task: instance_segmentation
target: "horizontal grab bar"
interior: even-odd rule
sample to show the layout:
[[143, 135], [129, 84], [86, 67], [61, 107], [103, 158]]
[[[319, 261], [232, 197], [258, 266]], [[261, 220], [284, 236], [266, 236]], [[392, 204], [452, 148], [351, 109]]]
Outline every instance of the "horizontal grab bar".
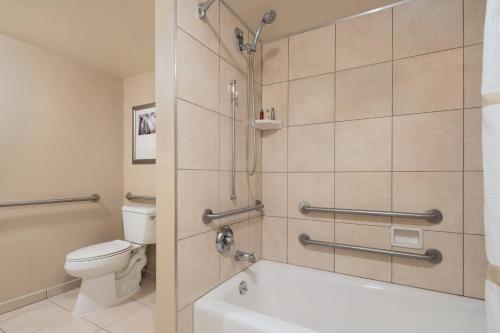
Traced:
[[261, 201], [257, 200], [256, 201], [254, 206], [252, 206], [233, 210], [219, 213], [215, 213], [210, 209], [205, 209], [203, 212], [202, 219], [204, 223], [205, 224], [209, 224], [213, 220], [220, 219], [231, 216], [239, 214], [256, 210], [256, 211], [260, 211], [264, 206]]
[[439, 210], [435, 209], [431, 209], [423, 213], [392, 212], [386, 211], [362, 210], [337, 208], [315, 207], [310, 206], [310, 204], [306, 202], [301, 202], [299, 205], [299, 211], [302, 213], [314, 212], [337, 213], [360, 215], [378, 216], [422, 219], [426, 220], [431, 223], [436, 224], [441, 222], [443, 218], [442, 214]]
[[156, 200], [156, 197], [154, 196], [149, 196], [135, 195], [130, 192], [127, 192], [125, 196], [126, 199], [131, 200]]
[[88, 201], [97, 202], [100, 198], [99, 194], [94, 193], [87, 197], [60, 198], [53, 199], [39, 200], [24, 201], [8, 202], [0, 202], [0, 207], [11, 207], [22, 206], [39, 205], [52, 204], [72, 202], [79, 202]]
[[404, 252], [365, 247], [345, 244], [325, 242], [316, 240], [311, 240], [309, 235], [303, 233], [298, 236], [299, 242], [303, 245], [311, 245], [323, 247], [343, 249], [359, 251], [370, 253], [387, 255], [400, 257], [427, 261], [436, 264], [442, 262], [442, 255], [440, 251], [436, 249], [430, 249], [426, 250], [425, 254], [419, 254]]

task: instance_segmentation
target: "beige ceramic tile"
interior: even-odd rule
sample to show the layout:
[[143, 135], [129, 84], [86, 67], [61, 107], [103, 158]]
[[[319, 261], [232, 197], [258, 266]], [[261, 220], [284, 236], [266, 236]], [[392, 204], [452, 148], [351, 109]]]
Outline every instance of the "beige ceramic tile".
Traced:
[[[255, 171], [257, 172], [261, 172], [262, 170], [262, 132], [264, 132], [260, 130], [256, 130], [256, 167]], [[251, 168], [251, 166], [253, 159], [253, 128], [249, 128], [248, 140], [249, 144], [249, 157], [250, 155], [249, 164], [249, 168]]]
[[423, 213], [431, 209], [438, 209], [443, 215], [443, 220], [438, 224], [433, 224], [425, 220], [396, 218], [392, 220], [394, 224], [400, 224], [413, 227], [414, 225], [427, 230], [457, 232], [463, 232], [463, 204], [462, 200], [463, 188], [462, 172], [397, 172], [393, 174], [393, 211]]
[[284, 38], [273, 42], [263, 44], [262, 67], [262, 80], [264, 85], [280, 82], [288, 81], [288, 38]]
[[469, 45], [479, 43], [483, 41], [483, 37], [484, 23], [485, 14], [486, 0], [464, 0], [464, 39], [465, 45]]
[[484, 234], [484, 204], [483, 173], [481, 172], [464, 172], [464, 232], [472, 234]]
[[298, 239], [300, 234], [305, 233], [309, 235], [311, 239], [329, 242], [334, 242], [334, 223], [328, 222], [308, 220], [288, 219], [288, 263], [296, 265], [331, 271], [334, 269], [334, 250], [329, 248], [310, 246], [305, 246], [301, 245]]
[[462, 108], [463, 104], [463, 53], [462, 48], [446, 51], [400, 60], [394, 62], [393, 86], [394, 88], [393, 109], [395, 115], [457, 109]]
[[232, 117], [232, 109], [230, 89], [230, 80], [236, 80], [236, 86], [238, 94], [238, 98], [236, 102], [235, 114], [237, 119], [243, 122], [247, 122], [247, 82], [246, 75], [224, 60], [221, 60], [220, 65], [220, 86], [219, 90], [220, 94], [220, 113], [225, 115], [228, 117]]
[[483, 44], [473, 45], [475, 46], [464, 47], [464, 104], [466, 108], [477, 107], [481, 107], [481, 94], [482, 72], [482, 56]]
[[197, 7], [199, 0], [181, 0], [177, 2], [177, 22], [178, 26], [215, 52], [219, 54], [219, 1], [215, 1], [207, 12], [206, 19], [200, 20], [193, 9]]
[[146, 308], [145, 306], [137, 302], [128, 300], [117, 305], [95, 312], [82, 316], [83, 319], [87, 320], [100, 327], [105, 327], [139, 310]]
[[320, 124], [288, 127], [288, 170], [291, 172], [312, 172], [316, 171], [321, 172], [334, 171], [334, 124], [330, 123]]
[[335, 71], [335, 25], [330, 25], [325, 27], [291, 36], [289, 39], [289, 74], [290, 80], [310, 76], [333, 72]]
[[461, 171], [463, 167], [463, 110], [452, 111], [394, 117], [393, 122], [393, 167], [395, 171]]
[[[217, 195], [219, 190], [219, 171], [190, 170], [177, 170], [177, 179], [178, 183], [177, 190], [178, 204], [177, 208], [178, 220], [178, 239], [181, 239], [217, 228], [217, 222], [208, 225], [202, 224], [201, 215], [204, 209], [210, 208], [215, 212], [219, 211], [219, 196]], [[200, 190], [200, 184], [203, 184], [203, 190]]]
[[79, 293], [79, 289], [77, 289], [58, 295], [54, 297], [50, 298], [50, 301], [58, 305], [59, 306], [64, 308], [69, 311], [73, 311]]
[[392, 281], [396, 283], [461, 295], [463, 292], [463, 238], [462, 234], [428, 231], [424, 231], [423, 236], [423, 249], [416, 251], [408, 249], [394, 249], [409, 252], [417, 252], [422, 254], [428, 249], [433, 248], [437, 249], [442, 253], [443, 259], [441, 263], [435, 264], [424, 261], [405, 258], [393, 257], [393, 270]]
[[394, 55], [395, 59], [421, 54], [459, 47], [463, 45], [463, 0], [420, 0], [407, 2], [394, 8]]
[[[233, 200], [230, 198], [231, 194], [231, 188], [232, 176], [230, 171], [220, 171], [220, 207], [221, 211], [227, 211], [247, 207], [249, 202], [248, 196], [249, 194], [249, 180], [246, 172], [237, 172], [235, 177], [236, 193], [237, 198]], [[248, 213], [243, 213], [219, 220], [220, 224], [228, 224], [245, 219], [248, 219]]]
[[143, 308], [118, 321], [106, 327], [106, 330], [112, 333], [135, 333], [139, 332], [144, 333], [155, 333], [155, 310], [150, 308]]
[[485, 251], [485, 241], [484, 236], [476, 235], [470, 235], [464, 234], [464, 295], [466, 296], [484, 299], [484, 294], [486, 274], [488, 263]]
[[38, 333], [69, 333], [67, 332], [76, 333], [91, 333], [96, 332], [101, 329], [95, 325], [94, 325], [87, 321], [74, 317], [50, 326], [40, 330], [35, 331]]
[[52, 303], [48, 302], [42, 306], [32, 311], [27, 312], [7, 320], [0, 322], [0, 329], [6, 332], [25, 333], [30, 333], [72, 318], [70, 312]]
[[216, 232], [209, 232], [182, 240], [178, 242], [178, 261], [177, 265], [178, 281], [178, 310], [192, 303], [198, 298], [216, 286], [219, 281], [219, 255], [214, 246], [214, 241], [216, 238]]
[[204, 109], [182, 100], [178, 100], [177, 125], [177, 154], [178, 168], [183, 169], [206, 169], [217, 170], [219, 166], [219, 116], [217, 113]]
[[194, 305], [190, 305], [178, 312], [177, 319], [177, 333], [193, 333], [194, 331], [194, 315], [193, 313], [194, 309]]
[[141, 304], [147, 306], [154, 308], [156, 307], [156, 285], [155, 281], [149, 279], [143, 278], [141, 282], [141, 288], [139, 292], [132, 296], [132, 299]]
[[334, 102], [335, 78], [334, 74], [327, 74], [291, 81], [289, 83], [289, 109], [288, 122], [289, 126], [298, 125], [330, 122], [334, 122]]
[[[254, 56], [254, 80], [259, 83], [261, 84], [262, 82], [262, 65], [263, 47], [263, 43], [259, 41], [257, 44], [257, 50]], [[255, 35], [249, 31], [249, 35], [250, 41], [253, 41]]]
[[287, 172], [287, 128], [283, 128], [279, 130], [262, 131], [262, 170], [265, 172]]
[[287, 218], [268, 217], [266, 216], [262, 218], [262, 256], [264, 259], [283, 262], [287, 262]]
[[254, 253], [256, 260], [262, 259], [262, 221], [261, 217], [257, 217], [249, 220], [249, 250]]
[[50, 304], [50, 302], [46, 300], [41, 300], [43, 301], [39, 301], [25, 305], [20, 305], [20, 307], [14, 309], [4, 313], [0, 314], [0, 322], [3, 322], [26, 313], [37, 309], [46, 306]]
[[178, 60], [177, 69], [177, 96], [183, 99], [215, 111], [218, 109], [219, 89], [219, 57], [207, 48], [178, 28], [177, 33], [177, 56]]
[[391, 171], [392, 165], [392, 118], [391, 117], [381, 118], [340, 122], [336, 123], [335, 128], [335, 171]]
[[[349, 250], [335, 249], [335, 271], [340, 273], [391, 282], [391, 257], [384, 255], [372, 254]], [[385, 249], [390, 249], [390, 230], [388, 227], [335, 223], [335, 242], [345, 244], [378, 248]]]
[[464, 170], [483, 170], [482, 159], [482, 111], [479, 107], [474, 109], [465, 109], [464, 112]]
[[265, 206], [263, 210], [263, 214], [267, 216], [286, 217], [287, 215], [287, 173], [262, 173], [262, 195]]
[[378, 210], [391, 211], [391, 172], [337, 172], [335, 175], [335, 207], [340, 208], [370, 210]]
[[[234, 251], [230, 251], [220, 255], [220, 282], [222, 283], [243, 270], [250, 264], [246, 261], [236, 261], [234, 257]], [[249, 225], [248, 221], [238, 222], [230, 226], [234, 234], [234, 246], [236, 250], [240, 250], [245, 252], [249, 252]], [[215, 251], [215, 248], [212, 250]]]
[[338, 23], [336, 26], [336, 62], [337, 70], [341, 70], [354, 67], [388, 61], [392, 60], [392, 9], [387, 9], [368, 15], [364, 15]]
[[288, 82], [264, 86], [262, 96], [262, 108], [265, 110], [269, 109], [274, 108], [275, 112], [275, 119], [283, 121], [283, 126], [287, 126], [288, 112]]
[[[262, 173], [258, 172], [251, 176], [247, 176], [249, 187], [248, 201], [249, 205], [251, 205], [255, 204], [256, 200], [258, 200], [262, 201]], [[248, 213], [250, 218], [256, 217], [262, 215], [262, 211], [253, 211]]]
[[[232, 119], [221, 115], [219, 120], [220, 132], [220, 170], [232, 170], [232, 160], [233, 144], [232, 133], [233, 123]], [[246, 169], [245, 149], [246, 133], [247, 126], [243, 123], [239, 121], [235, 121], [235, 165], [236, 171], [245, 171]], [[253, 145], [252, 137], [249, 138], [252, 145]], [[249, 131], [250, 136], [254, 134]], [[251, 145], [248, 149], [253, 149]]]
[[334, 207], [334, 173], [288, 173], [288, 216], [291, 217], [315, 220], [322, 220], [333, 221], [333, 214], [323, 213], [318, 213], [314, 212], [303, 214], [299, 211], [299, 206], [301, 202], [308, 202], [311, 206], [322, 207]]
[[240, 20], [223, 4], [221, 4], [220, 9], [220, 56], [246, 74], [247, 68], [247, 53], [239, 50], [238, 44], [235, 35], [235, 28], [237, 27], [243, 31], [245, 43], [248, 43], [248, 30]]
[[342, 71], [336, 73], [336, 94], [335, 117], [337, 121], [368, 118], [388, 116], [392, 116], [392, 62], [389, 62], [380, 64]]

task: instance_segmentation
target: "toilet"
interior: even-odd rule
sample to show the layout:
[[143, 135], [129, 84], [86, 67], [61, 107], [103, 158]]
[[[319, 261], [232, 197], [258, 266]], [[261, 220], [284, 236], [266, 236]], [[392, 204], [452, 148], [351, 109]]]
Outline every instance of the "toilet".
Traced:
[[146, 264], [146, 245], [156, 243], [155, 232], [155, 222], [156, 212], [155, 208], [140, 206], [122, 206], [124, 232], [125, 240], [115, 240], [85, 247], [72, 252], [66, 256], [65, 269], [68, 274], [82, 279], [81, 286], [73, 312], [76, 315], [81, 315], [107, 308], [127, 299], [140, 290], [140, 284], [142, 277], [142, 271]]

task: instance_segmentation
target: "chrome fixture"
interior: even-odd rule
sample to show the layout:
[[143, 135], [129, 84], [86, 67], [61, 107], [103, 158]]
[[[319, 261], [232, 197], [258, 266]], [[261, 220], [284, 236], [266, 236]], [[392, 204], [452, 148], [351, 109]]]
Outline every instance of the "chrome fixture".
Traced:
[[226, 253], [231, 250], [232, 247], [234, 243], [234, 235], [232, 229], [228, 227], [223, 227], [218, 231], [216, 239], [216, 247], [219, 253]]
[[204, 20], [202, 19], [206, 19], [206, 15], [208, 10], [210, 7], [215, 1], [216, 0], [208, 0], [204, 2], [199, 2], [197, 5], [197, 10], [198, 18]]
[[428, 210], [424, 213], [391, 212], [387, 211], [362, 210], [337, 208], [315, 207], [311, 206], [306, 202], [301, 202], [299, 205], [299, 211], [304, 214], [311, 212], [339, 213], [345, 214], [360, 215], [378, 216], [391, 217], [408, 218], [419, 219], [423, 219], [433, 224], [437, 224], [441, 222], [443, 218], [442, 213], [436, 209], [432, 209]]
[[256, 205], [247, 207], [219, 213], [215, 213], [210, 209], [206, 209], [203, 211], [202, 218], [204, 224], [208, 224], [212, 222], [212, 220], [220, 219], [231, 216], [247, 212], [254, 211], [260, 211], [264, 206], [261, 201], [257, 200], [256, 200], [255, 204]]
[[239, 285], [239, 292], [242, 296], [243, 295], [248, 291], [248, 287], [246, 282], [245, 281], [241, 281]]
[[236, 186], [235, 181], [236, 176], [235, 157], [236, 124], [236, 105], [238, 98], [239, 94], [236, 86], [238, 81], [234, 80], [229, 81], [230, 89], [231, 102], [232, 112], [232, 183], [230, 199], [233, 200], [237, 199], [236, 192]]
[[436, 249], [430, 249], [426, 250], [425, 254], [419, 254], [404, 252], [380, 249], [367, 247], [344, 244], [336, 243], [325, 242], [316, 240], [311, 240], [309, 235], [303, 233], [299, 235], [298, 239], [301, 244], [305, 246], [310, 245], [322, 247], [351, 250], [365, 252], [369, 253], [380, 254], [413, 259], [427, 261], [434, 264], [439, 264], [442, 260], [442, 255], [440, 251]]
[[255, 264], [256, 260], [254, 253], [250, 253], [238, 250], [235, 253], [235, 260], [238, 261], [248, 261]]
[[10, 207], [23, 206], [38, 205], [53, 204], [73, 202], [82, 202], [86, 201], [97, 202], [100, 198], [99, 194], [94, 193], [87, 197], [83, 197], [61, 198], [41, 200], [22, 201], [10, 202], [0, 202], [0, 207]]
[[[246, 130], [246, 169], [251, 177], [255, 172], [257, 155], [256, 146], [256, 129], [253, 125], [255, 118], [255, 104], [254, 75], [254, 56], [257, 50], [257, 44], [261, 34], [264, 25], [273, 23], [277, 17], [277, 13], [273, 10], [266, 10], [257, 28], [252, 44], [245, 43], [244, 38], [244, 34], [242, 30], [238, 28], [235, 28], [235, 34], [240, 51], [246, 51], [248, 55], [247, 78], [247, 121], [248, 119]], [[251, 126], [253, 126], [253, 160], [250, 167], [249, 158], [249, 131]]]
[[130, 192], [128, 192], [125, 194], [125, 198], [129, 200], [156, 200], [156, 198], [155, 196], [151, 196], [135, 195]]

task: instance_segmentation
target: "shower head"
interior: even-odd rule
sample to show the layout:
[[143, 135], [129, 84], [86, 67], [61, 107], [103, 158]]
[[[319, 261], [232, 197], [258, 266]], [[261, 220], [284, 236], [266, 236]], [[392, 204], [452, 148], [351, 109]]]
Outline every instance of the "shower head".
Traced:
[[256, 31], [255, 36], [253, 42], [251, 46], [250, 52], [256, 52], [257, 44], [259, 38], [262, 30], [262, 27], [266, 24], [270, 24], [274, 22], [277, 16], [277, 13], [273, 10], [266, 10]]

